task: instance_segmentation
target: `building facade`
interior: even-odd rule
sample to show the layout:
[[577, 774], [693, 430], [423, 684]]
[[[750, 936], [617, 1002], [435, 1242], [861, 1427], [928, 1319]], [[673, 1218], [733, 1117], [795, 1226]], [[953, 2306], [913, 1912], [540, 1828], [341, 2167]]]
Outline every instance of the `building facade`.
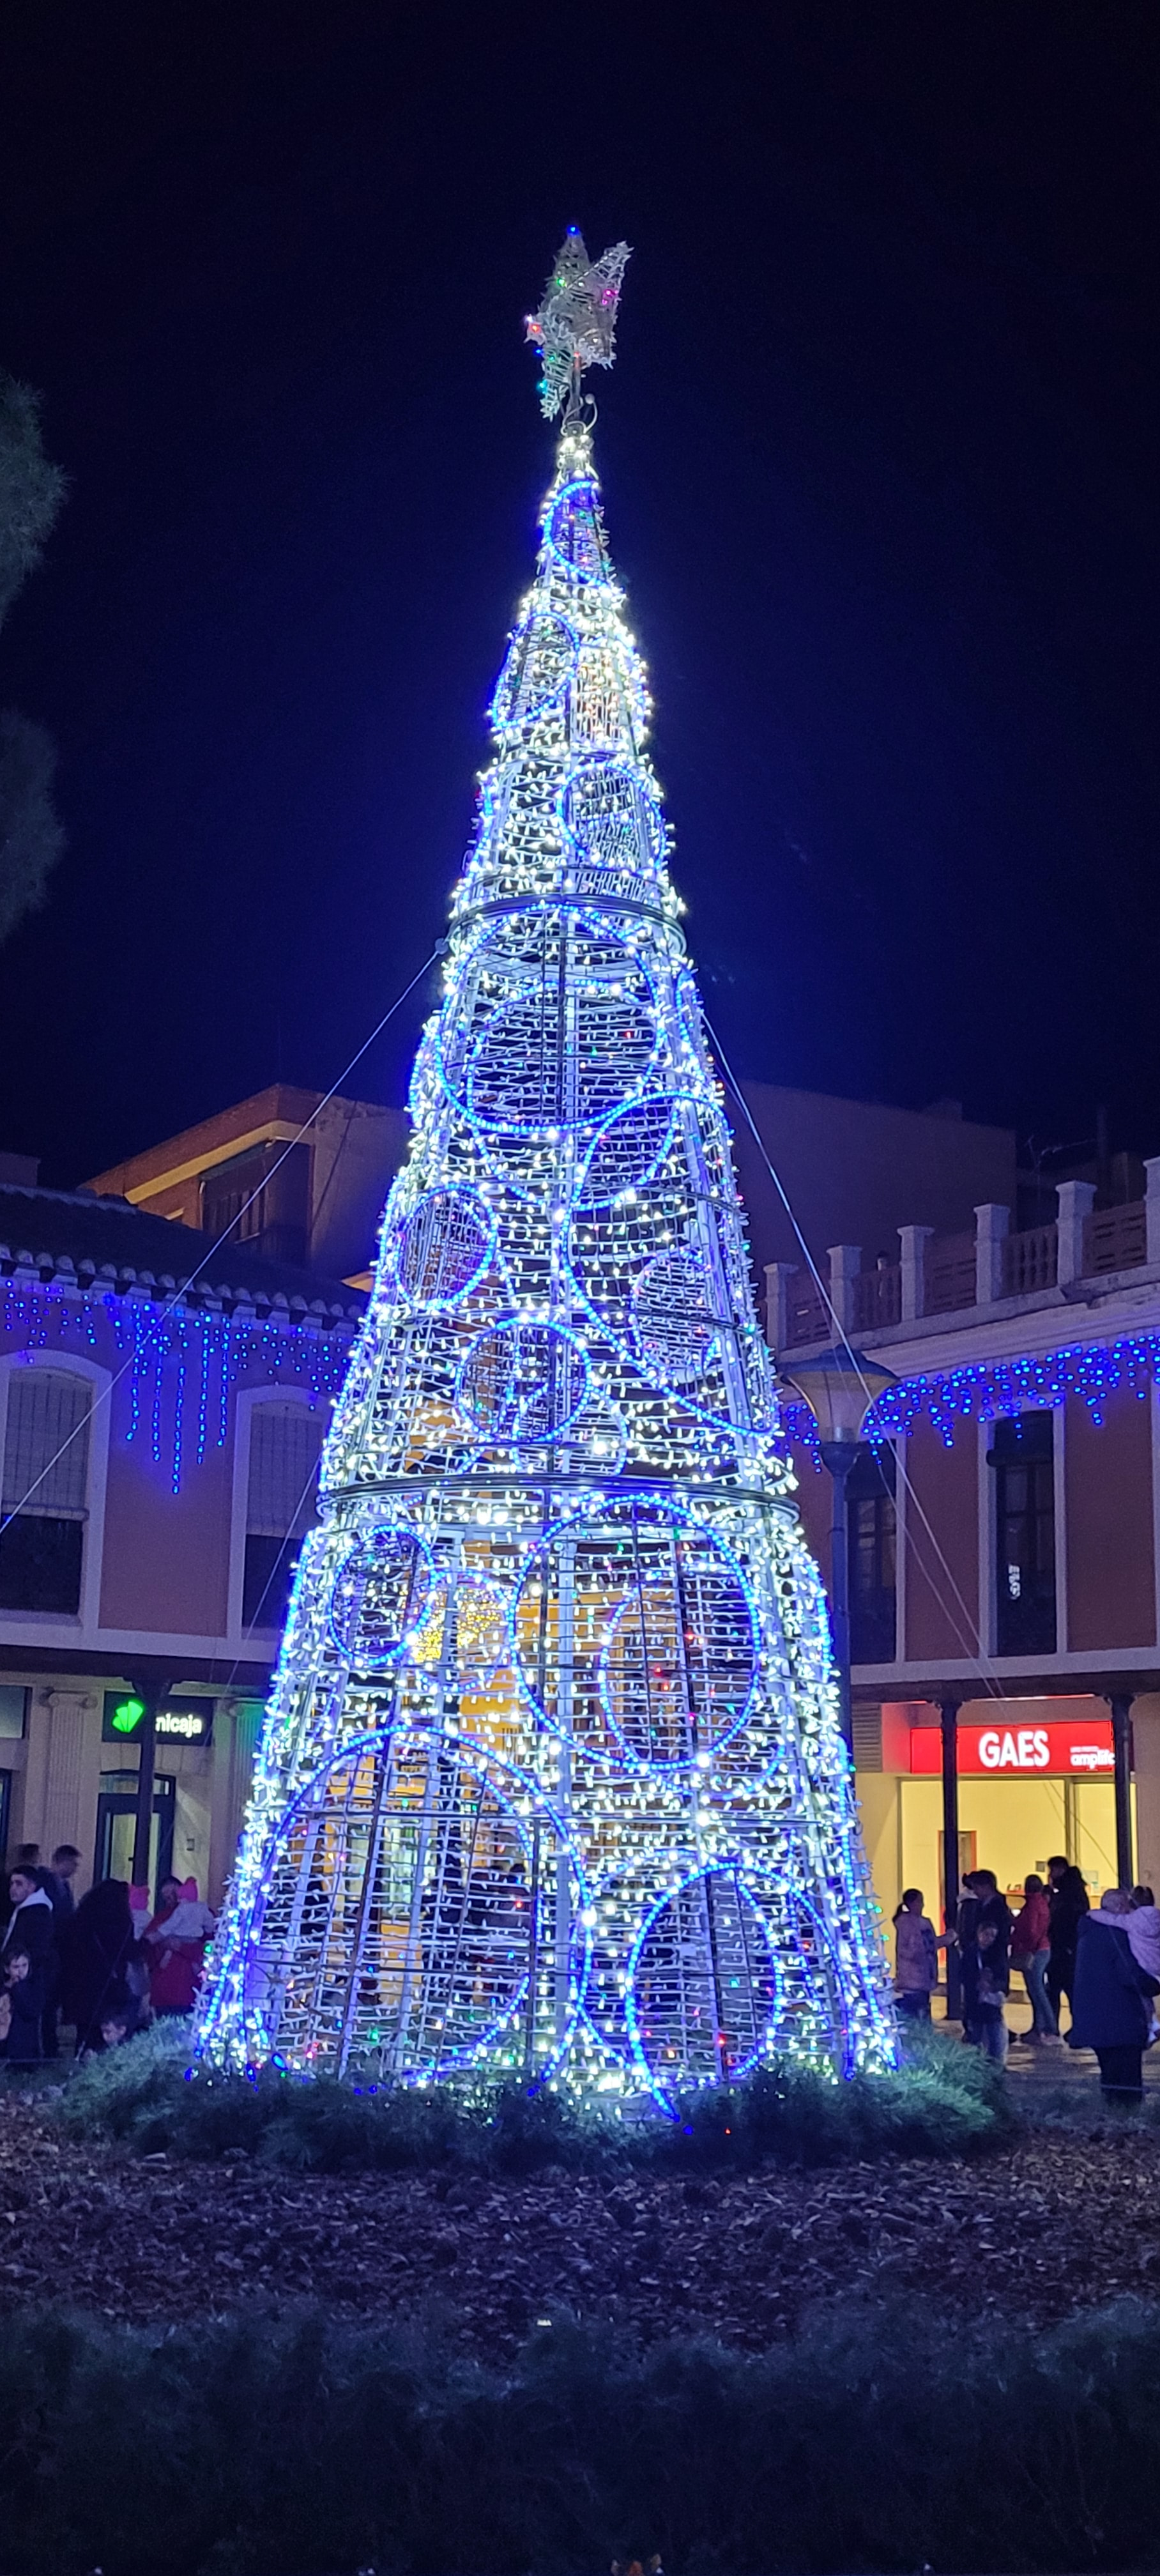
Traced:
[[[818, 1267], [844, 1334], [894, 1380], [874, 1402], [849, 1487], [849, 1567], [855, 1758], [867, 1844], [879, 1900], [891, 1913], [905, 1884], [940, 1902], [947, 1878], [947, 1831], [957, 1832], [956, 1866], [989, 1865], [1010, 1889], [1057, 1851], [1079, 1863], [1094, 1894], [1126, 1871], [1160, 1883], [1160, 1420], [1160, 1158], [1146, 1164], [1144, 1197], [1101, 1209], [1092, 1183], [1064, 1183], [1055, 1220], [1015, 1232], [1002, 1202], [979, 1203], [972, 1232], [941, 1236], [925, 1225], [902, 1226], [898, 1260], [867, 1265], [858, 1246], [836, 1244]], [[768, 1271], [768, 1329], [788, 1398], [804, 1519], [823, 1568], [829, 1568], [831, 1495], [804, 1406], [794, 1402], [793, 1371], [836, 1341], [834, 1318], [808, 1269], [775, 1264]], [[954, 1759], [957, 1820], [944, 1792], [944, 1744]]]
[[378, 1104], [277, 1084], [100, 1173], [87, 1186], [94, 1194], [121, 1196], [138, 1209], [239, 1244], [264, 1257], [295, 1265], [325, 1278], [368, 1287], [378, 1229], [392, 1177], [405, 1157], [410, 1129], [404, 1112]]
[[83, 1875], [130, 1875], [138, 1785], [140, 1689], [158, 1689], [151, 1879], [172, 1864], [218, 1902], [232, 1859], [297, 1544], [312, 1519], [319, 1447], [362, 1306], [350, 1291], [108, 1197], [0, 1183], [0, 1849], [73, 1841], [85, 1855]]

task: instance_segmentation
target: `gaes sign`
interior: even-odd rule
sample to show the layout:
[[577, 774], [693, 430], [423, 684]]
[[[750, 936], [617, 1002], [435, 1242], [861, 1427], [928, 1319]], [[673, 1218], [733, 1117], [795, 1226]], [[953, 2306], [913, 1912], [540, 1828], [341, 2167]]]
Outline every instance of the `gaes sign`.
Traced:
[[[1115, 1768], [1111, 1720], [1089, 1717], [1073, 1721], [1026, 1725], [1004, 1723], [962, 1724], [958, 1728], [958, 1768], [961, 1775], [994, 1776], [1111, 1776]], [[912, 1775], [930, 1776], [942, 1773], [941, 1729], [936, 1727], [912, 1728], [910, 1738], [910, 1768]]]

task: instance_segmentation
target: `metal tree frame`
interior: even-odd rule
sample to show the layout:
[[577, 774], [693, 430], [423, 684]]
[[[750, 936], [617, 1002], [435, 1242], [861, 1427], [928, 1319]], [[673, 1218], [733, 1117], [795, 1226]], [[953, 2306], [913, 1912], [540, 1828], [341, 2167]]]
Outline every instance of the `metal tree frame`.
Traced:
[[[673, 2106], [684, 2088], [728, 2080], [775, 2054], [847, 2071], [894, 2062], [894, 2017], [838, 1718], [823, 1594], [798, 1523], [751, 1283], [727, 1127], [670, 880], [661, 799], [645, 749], [648, 694], [607, 552], [579, 374], [611, 353], [607, 268], [577, 248], [569, 269], [570, 389], [533, 587], [520, 612], [492, 706], [495, 759], [481, 786], [478, 826], [453, 902], [442, 1002], [423, 1035], [412, 1079], [412, 1150], [386, 1205], [373, 1294], [323, 1454], [321, 1519], [302, 1551], [236, 1870], [201, 2015], [197, 2047], [209, 2060], [409, 2082], [522, 2078]], [[587, 278], [603, 301], [596, 339], [580, 311]]]

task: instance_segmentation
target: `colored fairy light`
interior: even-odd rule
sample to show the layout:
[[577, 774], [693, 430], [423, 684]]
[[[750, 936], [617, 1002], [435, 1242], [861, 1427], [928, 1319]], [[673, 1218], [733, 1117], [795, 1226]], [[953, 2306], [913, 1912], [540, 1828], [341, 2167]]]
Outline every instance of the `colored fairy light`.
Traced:
[[893, 2012], [840, 1724], [823, 1589], [802, 1537], [766, 1348], [757, 1323], [726, 1119], [668, 874], [668, 830], [646, 746], [649, 694], [604, 535], [580, 376], [609, 357], [621, 254], [592, 268], [576, 235], [539, 319], [551, 411], [566, 407], [533, 587], [522, 605], [491, 705], [494, 752], [453, 903], [442, 990], [412, 1069], [412, 1147], [385, 1209], [373, 1290], [322, 1454], [320, 1518], [300, 1556], [236, 1870], [213, 1954], [196, 2046], [211, 2063], [404, 2082], [524, 2080], [671, 2109], [679, 2094], [780, 2055], [844, 2074], [895, 2062]]

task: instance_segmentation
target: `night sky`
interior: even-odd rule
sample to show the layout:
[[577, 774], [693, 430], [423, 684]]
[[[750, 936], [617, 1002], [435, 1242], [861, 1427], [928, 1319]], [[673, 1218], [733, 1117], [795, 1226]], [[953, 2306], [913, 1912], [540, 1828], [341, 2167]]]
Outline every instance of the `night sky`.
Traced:
[[[534, 513], [553, 455], [522, 333], [566, 224], [632, 245], [615, 372], [595, 381], [608, 529], [656, 694], [655, 750], [708, 1006], [741, 1073], [919, 1107], [942, 1094], [1046, 1142], [1088, 1136], [1103, 1101], [1115, 1143], [1160, 1151], [1155, 462], [1158, 16], [1146, 5], [915, 5], [459, 7], [371, 0], [7, 0], [0, 37], [0, 364], [42, 390], [45, 441], [72, 488], [47, 554], [0, 634], [0, 696], [54, 731], [69, 844], [45, 910], [0, 953], [1, 1146], [43, 1154], [46, 1180], [72, 1182], [279, 1077], [327, 1088], [440, 935], [487, 746], [482, 714], [533, 556]], [[424, 999], [418, 994], [348, 1085], [362, 1096], [401, 1100]]]

